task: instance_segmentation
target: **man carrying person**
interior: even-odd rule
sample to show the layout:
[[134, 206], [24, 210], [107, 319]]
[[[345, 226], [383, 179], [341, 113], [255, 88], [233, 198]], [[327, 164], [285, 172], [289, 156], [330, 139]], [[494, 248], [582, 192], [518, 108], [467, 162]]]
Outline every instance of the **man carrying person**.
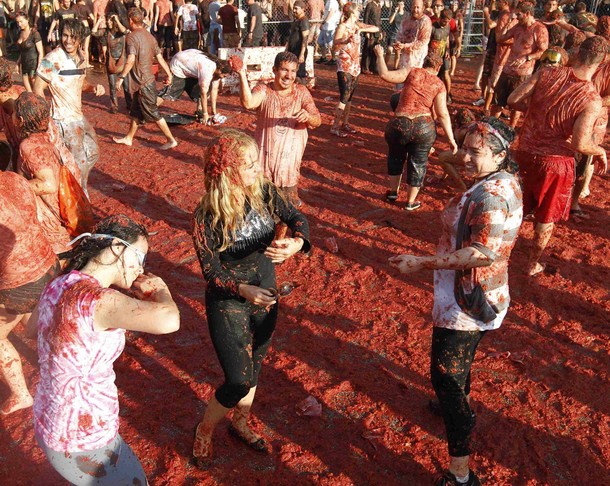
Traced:
[[[534, 70], [536, 62], [548, 47], [548, 32], [545, 26], [534, 18], [534, 5], [528, 2], [523, 2], [517, 9], [517, 24], [509, 29], [501, 31], [496, 30], [496, 39], [500, 44], [513, 39], [513, 44], [504, 67], [495, 87], [495, 102], [492, 108], [492, 116], [498, 117], [501, 113], [503, 108], [508, 106], [508, 97], [517, 87], [531, 76]], [[519, 118], [518, 112], [512, 110], [510, 125], [515, 128]]]
[[571, 66], [540, 70], [516, 89], [508, 98], [509, 105], [519, 107], [527, 101], [528, 107], [520, 134], [518, 148], [514, 155], [519, 164], [523, 185], [524, 215], [533, 212], [535, 222], [533, 246], [530, 252], [527, 274], [533, 276], [543, 271], [545, 267], [539, 260], [551, 237], [555, 223], [568, 218], [571, 196], [575, 178], [574, 167], [574, 152], [598, 157], [599, 173], [605, 173], [607, 166], [607, 157], [604, 149], [592, 140], [595, 124], [603, 109], [601, 97], [591, 81], [594, 74], [607, 53], [608, 45], [603, 38], [596, 36], [583, 41]]
[[173, 76], [154, 37], [143, 26], [143, 12], [135, 7], [128, 12], [130, 23], [131, 33], [127, 34], [126, 43], [127, 60], [117, 82], [117, 90], [121, 87], [123, 80], [129, 75], [130, 90], [132, 95], [132, 101], [130, 111], [130, 127], [128, 133], [122, 138], [113, 137], [115, 143], [131, 146], [139, 124], [154, 121], [168, 141], [159, 148], [164, 151], [176, 146], [177, 142], [173, 136], [166, 122], [159, 113], [157, 102], [157, 91], [155, 77], [152, 68], [155, 59], [168, 76], [166, 84], [171, 84]]
[[297, 80], [302, 84], [306, 83], [307, 74], [306, 69], [307, 49], [310, 25], [305, 13], [305, 3], [301, 0], [295, 0], [293, 6], [294, 19], [292, 23], [286, 47], [286, 51], [293, 53], [298, 58], [299, 64], [297, 75]]
[[102, 85], [89, 85], [86, 81], [86, 59], [84, 59], [80, 48], [85, 38], [85, 26], [78, 19], [67, 19], [61, 25], [60, 46], [47, 54], [38, 67], [34, 90], [37, 95], [44, 97], [44, 91], [48, 86], [51, 97], [51, 116], [81, 172], [81, 185], [86, 194], [89, 173], [99, 158], [99, 149], [95, 132], [84, 116], [82, 110], [81, 91], [92, 92], [97, 96], [104, 96], [105, 90]]

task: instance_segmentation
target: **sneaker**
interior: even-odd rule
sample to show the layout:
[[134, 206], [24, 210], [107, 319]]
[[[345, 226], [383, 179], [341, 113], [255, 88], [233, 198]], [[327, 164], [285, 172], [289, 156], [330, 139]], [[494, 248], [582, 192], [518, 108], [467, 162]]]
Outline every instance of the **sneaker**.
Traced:
[[343, 138], [345, 138], [349, 135], [341, 130], [342, 129], [332, 127], [330, 130], [330, 133], [338, 137]]
[[458, 482], [454, 474], [446, 470], [441, 477], [435, 482], [435, 486], [481, 486], [480, 480], [476, 474], [471, 470], [469, 470], [469, 478], [466, 483], [462, 483]]
[[417, 201], [416, 201], [412, 203], [407, 203], [404, 209], [407, 211], [414, 211], [421, 207], [421, 202]]
[[471, 103], [473, 104], [471, 105], [479, 107], [484, 105], [485, 104], [485, 100], [482, 98], [479, 99], [475, 101]]
[[398, 198], [398, 193], [397, 191], [393, 191], [389, 190], [387, 191], [386, 192], [386, 201], [391, 203], [395, 202]]

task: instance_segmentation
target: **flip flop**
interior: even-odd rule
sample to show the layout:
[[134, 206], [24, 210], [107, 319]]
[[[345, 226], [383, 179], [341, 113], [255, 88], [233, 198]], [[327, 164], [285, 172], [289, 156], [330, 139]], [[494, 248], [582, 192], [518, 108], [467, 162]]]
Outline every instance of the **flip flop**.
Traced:
[[250, 441], [245, 437], [231, 424], [228, 428], [229, 435], [237, 439], [245, 444], [252, 449], [257, 452], [269, 454], [269, 448], [267, 443], [264, 438], [260, 438], [254, 441]]

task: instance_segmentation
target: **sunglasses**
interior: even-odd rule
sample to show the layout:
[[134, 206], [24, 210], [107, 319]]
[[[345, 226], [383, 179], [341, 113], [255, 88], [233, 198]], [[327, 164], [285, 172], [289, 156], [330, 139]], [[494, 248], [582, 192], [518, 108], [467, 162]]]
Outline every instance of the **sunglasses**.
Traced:
[[[141, 250], [137, 248], [133, 245], [122, 239], [117, 237], [111, 237], [114, 239], [125, 246], [134, 250], [138, 259], [139, 264], [141, 268], [144, 268], [146, 260], [146, 253]], [[112, 245], [115, 246], [117, 245]]]
[[267, 290], [272, 292], [276, 298], [280, 297], [284, 297], [290, 295], [294, 289], [296, 289], [299, 285], [293, 282], [285, 282], [280, 285], [278, 289], [271, 288]]

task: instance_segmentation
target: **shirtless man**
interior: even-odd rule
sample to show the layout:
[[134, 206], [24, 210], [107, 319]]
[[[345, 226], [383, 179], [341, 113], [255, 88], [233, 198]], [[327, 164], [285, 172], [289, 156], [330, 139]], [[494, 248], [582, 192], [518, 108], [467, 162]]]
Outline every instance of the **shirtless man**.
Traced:
[[508, 103], [518, 109], [527, 101], [528, 107], [515, 156], [519, 164], [523, 183], [524, 215], [533, 212], [535, 222], [533, 246], [530, 253], [527, 273], [532, 276], [542, 272], [545, 267], [539, 260], [551, 237], [555, 223], [568, 218], [574, 175], [574, 152], [597, 156], [599, 173], [605, 173], [607, 166], [607, 157], [604, 149], [592, 140], [591, 134], [603, 108], [600, 95], [591, 81], [594, 74], [606, 55], [608, 44], [603, 38], [598, 36], [585, 40], [571, 66], [541, 69], [521, 85], [509, 96]]
[[[496, 38], [499, 43], [504, 43], [512, 39], [514, 41], [505, 65], [495, 87], [495, 106], [492, 106], [492, 116], [498, 117], [504, 107], [508, 106], [508, 97], [517, 87], [532, 75], [536, 62], [548, 47], [548, 32], [545, 26], [534, 18], [534, 5], [528, 2], [524, 2], [518, 7], [516, 12], [518, 23], [507, 30], [496, 30]], [[511, 127], [515, 127], [519, 118], [517, 112], [511, 111]]]

